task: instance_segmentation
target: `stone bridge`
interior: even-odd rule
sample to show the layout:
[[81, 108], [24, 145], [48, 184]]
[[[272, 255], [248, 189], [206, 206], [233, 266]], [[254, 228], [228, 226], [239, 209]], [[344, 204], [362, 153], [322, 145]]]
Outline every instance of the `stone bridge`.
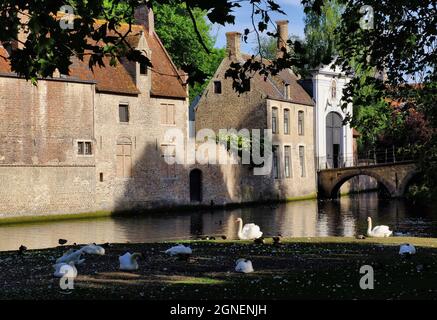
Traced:
[[352, 167], [330, 169], [318, 171], [318, 189], [320, 198], [329, 198], [334, 199], [338, 197], [341, 186], [347, 181], [355, 176], [364, 175], [372, 177], [376, 179], [379, 185], [382, 185], [388, 192], [390, 196], [394, 198], [403, 196], [410, 182], [417, 172], [417, 168], [415, 162], [410, 161], [406, 162], [403, 162]]

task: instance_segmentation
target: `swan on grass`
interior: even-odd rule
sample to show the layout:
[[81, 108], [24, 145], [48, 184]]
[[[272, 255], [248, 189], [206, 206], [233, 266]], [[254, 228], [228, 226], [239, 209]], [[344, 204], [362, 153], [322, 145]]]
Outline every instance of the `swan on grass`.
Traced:
[[180, 255], [191, 255], [192, 253], [192, 249], [181, 244], [180, 245], [172, 247], [165, 251], [165, 253], [171, 255], [171, 256]]
[[56, 264], [64, 263], [67, 264], [74, 263], [72, 264], [78, 265], [82, 264], [85, 260], [86, 259], [81, 259], [83, 252], [80, 248], [80, 250], [76, 250], [72, 249], [68, 251], [63, 255], [63, 256], [56, 260]]
[[120, 270], [125, 271], [133, 271], [138, 270], [139, 266], [137, 260], [138, 258], [142, 256], [140, 253], [137, 253], [131, 254], [128, 252], [124, 254], [125, 255], [119, 257], [120, 266]]
[[253, 266], [251, 261], [246, 259], [238, 259], [236, 262], [235, 272], [245, 273], [249, 273], [254, 272]]
[[408, 244], [404, 244], [400, 246], [400, 249], [399, 254], [402, 255], [412, 255], [416, 254], [416, 250], [414, 246], [415, 245]]
[[86, 246], [85, 246], [80, 249], [81, 251], [87, 254], [100, 255], [105, 255], [105, 249], [102, 247], [95, 244], [90, 244]]
[[372, 221], [371, 217], [368, 217], [367, 222], [368, 220], [368, 226], [367, 235], [370, 237], [387, 237], [391, 236], [393, 232], [390, 229], [389, 231], [389, 227], [384, 225], [379, 226], [375, 226], [372, 230]]
[[260, 227], [257, 225], [252, 223], [243, 225], [243, 221], [240, 217], [235, 221], [239, 223], [238, 234], [238, 238], [241, 240], [252, 240], [256, 239], [261, 238], [263, 234], [260, 230]]
[[58, 263], [53, 266], [55, 269], [53, 276], [59, 278], [65, 277], [70, 278], [76, 278], [78, 273], [74, 263], [70, 262], [71, 263]]

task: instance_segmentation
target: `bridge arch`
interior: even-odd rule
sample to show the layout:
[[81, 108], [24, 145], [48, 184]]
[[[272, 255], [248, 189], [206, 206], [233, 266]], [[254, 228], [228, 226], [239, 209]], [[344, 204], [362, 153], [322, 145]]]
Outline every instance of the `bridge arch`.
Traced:
[[416, 180], [419, 176], [419, 172], [417, 170], [413, 170], [407, 174], [401, 182], [399, 189], [400, 194], [403, 195], [407, 192], [408, 188], [412, 182]]
[[340, 189], [344, 183], [355, 177], [360, 176], [368, 176], [374, 178], [378, 183], [378, 185], [382, 186], [390, 196], [394, 196], [396, 193], [396, 187], [382, 176], [372, 171], [362, 170], [357, 171], [353, 171], [347, 174], [341, 176], [340, 178], [333, 182], [333, 185], [329, 196], [332, 200], [338, 197]]
[[321, 170], [318, 173], [318, 185], [319, 197], [324, 198], [337, 198], [341, 186], [347, 181], [356, 176], [360, 176], [361, 175], [373, 177], [384, 189], [386, 189], [391, 197], [400, 197], [404, 195], [408, 187], [411, 183], [419, 174], [417, 164], [413, 161], [400, 162], [383, 164], [377, 164], [364, 166], [336, 168]]

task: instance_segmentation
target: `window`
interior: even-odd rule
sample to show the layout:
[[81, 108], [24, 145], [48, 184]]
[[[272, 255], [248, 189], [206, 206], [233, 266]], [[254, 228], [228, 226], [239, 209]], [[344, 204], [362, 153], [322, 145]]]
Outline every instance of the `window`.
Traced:
[[301, 173], [301, 177], [305, 177], [305, 150], [304, 146], [299, 146], [299, 155], [300, 165]]
[[117, 177], [122, 178], [128, 178], [132, 176], [132, 145], [130, 144], [117, 144], [116, 150], [117, 164]]
[[291, 177], [291, 147], [289, 146], [285, 146], [284, 149], [284, 171], [286, 179]]
[[163, 177], [168, 178], [175, 178], [176, 176], [176, 146], [174, 145], [161, 145], [161, 151], [162, 163], [161, 172]]
[[278, 122], [277, 124], [278, 118], [278, 110], [275, 106], [273, 109], [272, 107], [272, 132], [274, 133], [278, 133]]
[[298, 134], [300, 135], [304, 135], [304, 113], [303, 111], [299, 111], [298, 114]]
[[171, 104], [161, 104], [161, 124], [168, 125], [174, 125], [175, 123], [175, 105]]
[[221, 81], [214, 81], [214, 93], [219, 94], [223, 93], [222, 92], [222, 90]]
[[335, 80], [333, 80], [331, 86], [331, 97], [332, 99], [336, 99], [337, 95], [337, 84]]
[[126, 104], [120, 104], [119, 107], [119, 122], [122, 123], [128, 123], [129, 121], [129, 106]]
[[287, 109], [285, 109], [284, 112], [284, 134], [288, 134], [290, 133], [289, 126], [289, 117], [290, 111]]
[[280, 175], [279, 161], [278, 148], [279, 150], [278, 146], [273, 146], [272, 150], [273, 154], [273, 174], [275, 179], [279, 179]]
[[79, 155], [86, 156], [91, 155], [93, 154], [92, 149], [92, 142], [86, 141], [78, 141], [77, 144], [77, 154]]
[[285, 99], [290, 99], [291, 97], [290, 86], [289, 84], [285, 84], [284, 87], [284, 95]]
[[144, 63], [140, 63], [140, 74], [143, 75], [147, 75], [148, 73], [148, 68], [146, 64]]

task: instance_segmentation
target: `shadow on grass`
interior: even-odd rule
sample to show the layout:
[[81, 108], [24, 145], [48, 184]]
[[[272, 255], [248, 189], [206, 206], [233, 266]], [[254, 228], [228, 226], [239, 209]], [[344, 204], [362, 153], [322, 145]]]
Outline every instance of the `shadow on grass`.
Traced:
[[[371, 299], [437, 299], [437, 291], [434, 284], [437, 279], [437, 249], [432, 247], [434, 239], [412, 239], [417, 243], [421, 243], [425, 246], [417, 246], [417, 254], [408, 259], [399, 256], [397, 243], [408, 243], [410, 238], [350, 241], [335, 239], [324, 243], [317, 239], [292, 241], [287, 239], [279, 247], [269, 243], [261, 245], [245, 242], [190, 242], [194, 255], [186, 262], [162, 254], [171, 244], [137, 244], [115, 245], [108, 249], [105, 256], [86, 256], [85, 264], [78, 267], [79, 275], [75, 283], [75, 290], [68, 296], [63, 294], [59, 288], [59, 280], [51, 277], [52, 272], [51, 261], [67, 248], [36, 251], [28, 253], [24, 258], [18, 259], [14, 253], [0, 253], [0, 268], [5, 271], [0, 275], [0, 281], [4, 284], [0, 298], [37, 299], [149, 299], [169, 300], [176, 299]], [[119, 272], [118, 267], [118, 256], [127, 251], [142, 252], [145, 258], [139, 262], [140, 268], [135, 272]], [[365, 264], [374, 268], [374, 290], [362, 290], [359, 285], [362, 275], [359, 270]], [[252, 262], [256, 272], [249, 274], [234, 273], [235, 262], [238, 258], [249, 258]]]

